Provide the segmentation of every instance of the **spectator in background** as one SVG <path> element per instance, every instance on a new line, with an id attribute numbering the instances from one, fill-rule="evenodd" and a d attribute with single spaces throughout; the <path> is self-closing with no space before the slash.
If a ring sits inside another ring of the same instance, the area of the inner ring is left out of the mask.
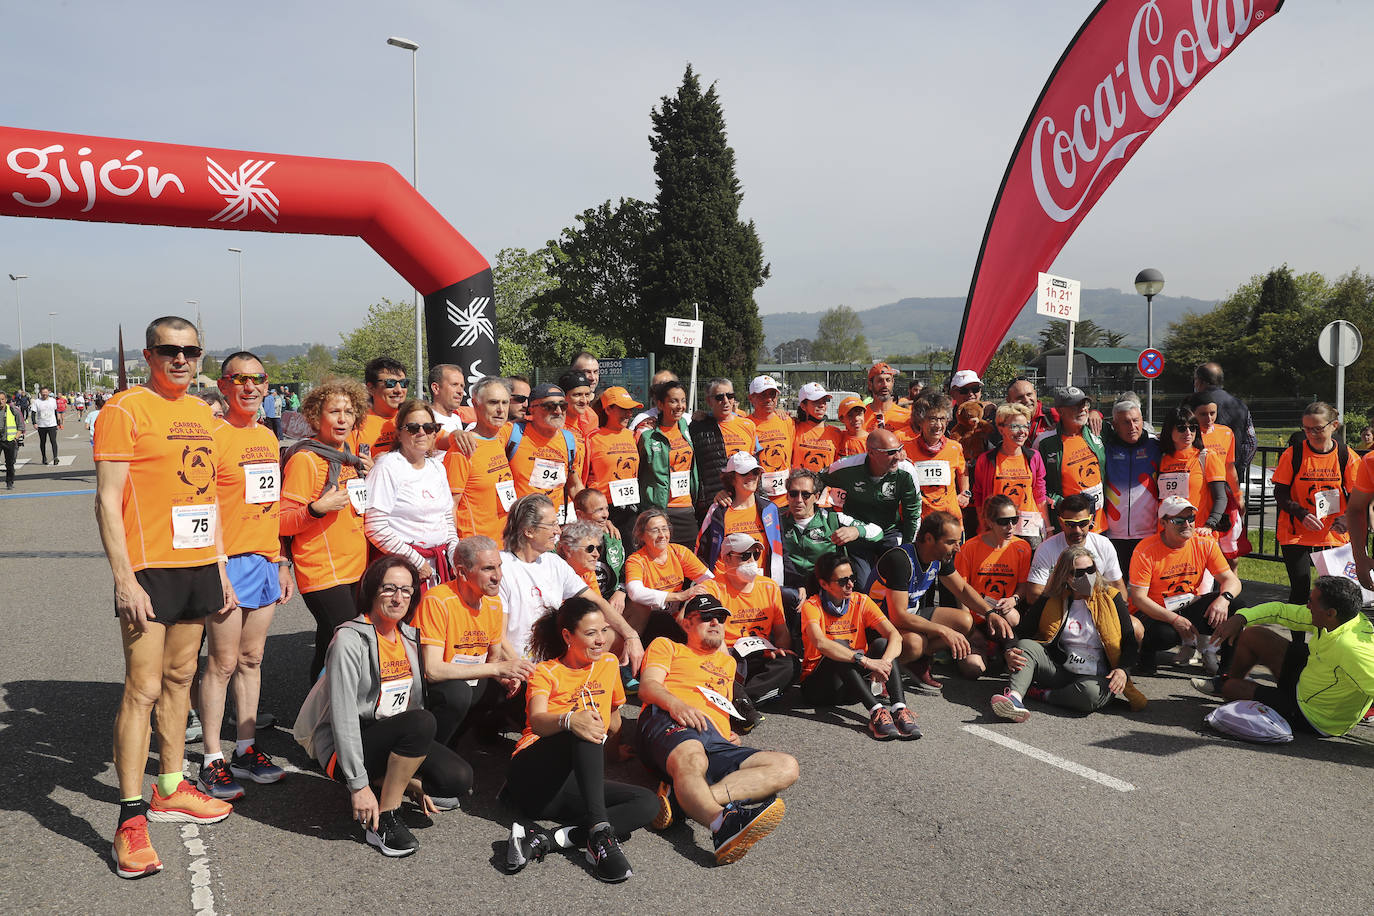
<path id="1" fill-rule="evenodd" d="M 925 386 L 924 382 L 920 379 L 912 378 L 908 384 L 908 391 L 906 397 L 898 400 L 901 406 L 908 407 L 921 397 Z"/>
<path id="2" fill-rule="evenodd" d="M 977 373 L 971 370 L 959 370 L 953 374 L 950 380 L 948 394 L 955 408 L 966 402 L 980 400 L 983 384 Z"/>
<path id="3" fill-rule="evenodd" d="M 276 388 L 272 388 L 263 399 L 262 405 L 264 425 L 279 439 L 280 435 L 280 423 L 283 404 L 281 396 Z"/>
<path id="4" fill-rule="evenodd" d="M 1374 448 L 1374 427 L 1366 426 L 1361 430 L 1359 441 L 1352 446 L 1355 452 L 1362 455 Z"/>
<path id="5" fill-rule="evenodd" d="M 510 391 L 510 399 L 509 418 L 511 422 L 527 419 L 528 404 L 530 397 L 531 387 L 528 379 L 520 375 L 514 375 L 506 379 L 507 386 Z"/>
<path id="6" fill-rule="evenodd" d="M 462 369 L 456 365 L 440 363 L 432 366 L 427 377 L 427 386 L 435 419 L 442 427 L 436 445 L 441 449 L 446 448 L 450 434 L 473 424 L 476 419 L 473 408 L 463 406 L 466 385 Z"/>
<path id="7" fill-rule="evenodd" d="M 1194 373 L 1194 392 L 1208 392 L 1217 407 L 1217 422 L 1230 428 L 1235 435 L 1236 443 L 1235 463 L 1237 472 L 1241 477 L 1248 477 L 1248 468 L 1256 452 L 1257 439 L 1250 412 L 1245 404 L 1224 390 L 1223 386 L 1224 378 L 1222 368 L 1216 362 L 1208 362 L 1198 366 Z"/>
<path id="8" fill-rule="evenodd" d="M 52 395 L 50 389 L 45 386 L 40 389 L 40 397 L 32 400 L 30 407 L 34 425 L 38 431 L 43 466 L 49 464 L 47 453 L 49 443 L 52 450 L 52 465 L 58 465 L 57 431 L 59 427 L 59 422 L 56 399 Z"/>

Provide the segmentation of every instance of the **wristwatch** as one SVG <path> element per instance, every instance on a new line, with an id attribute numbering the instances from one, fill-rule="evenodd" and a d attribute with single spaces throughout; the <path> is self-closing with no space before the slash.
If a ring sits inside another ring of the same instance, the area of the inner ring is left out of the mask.
<path id="1" fill-rule="evenodd" d="M 855 651 L 852 657 L 852 661 L 855 666 L 860 666 L 864 658 L 866 657 L 864 653 L 859 651 Z"/>
<path id="2" fill-rule="evenodd" d="M 1234 601 L 1236 596 L 1227 591 L 1223 591 L 1220 596 L 1226 599 L 1229 605 Z"/>

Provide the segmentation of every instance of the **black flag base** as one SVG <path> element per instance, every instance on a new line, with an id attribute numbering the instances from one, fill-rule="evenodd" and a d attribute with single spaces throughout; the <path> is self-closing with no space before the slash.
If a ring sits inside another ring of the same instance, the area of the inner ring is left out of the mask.
<path id="1" fill-rule="evenodd" d="M 500 374 L 499 351 L 496 339 L 492 271 L 488 269 L 424 297 L 428 365 L 452 364 L 461 367 L 469 387 L 482 377 Z"/>

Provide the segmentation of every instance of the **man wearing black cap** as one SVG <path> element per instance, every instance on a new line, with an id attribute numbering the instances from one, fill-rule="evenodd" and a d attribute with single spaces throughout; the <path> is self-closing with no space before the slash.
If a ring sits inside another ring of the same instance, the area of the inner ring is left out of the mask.
<path id="1" fill-rule="evenodd" d="M 527 420 L 512 422 L 506 450 L 518 498 L 536 492 L 546 494 L 553 502 L 560 522 L 566 520 L 571 511 L 566 508 L 584 485 L 580 471 L 583 459 L 575 434 L 564 427 L 568 400 L 560 387 L 546 383 L 538 385 L 531 393 Z"/>
<path id="2" fill-rule="evenodd" d="M 728 740 L 736 662 L 723 648 L 726 620 L 731 615 L 713 595 L 700 595 L 685 604 L 682 623 L 688 639 L 685 645 L 660 636 L 649 645 L 640 674 L 639 698 L 644 707 L 638 721 L 643 759 L 665 779 L 659 786 L 660 812 L 650 826 L 660 830 L 672 825 L 675 803 L 690 818 L 712 829 L 716 861 L 723 865 L 737 860 L 781 822 L 786 806 L 776 794 L 795 783 L 799 775 L 798 763 L 791 755 L 739 746 Z"/>
<path id="3" fill-rule="evenodd" d="M 1057 506 L 1067 496 L 1084 492 L 1094 503 L 1094 531 L 1101 531 L 1105 520 L 1103 488 L 1105 453 L 1101 439 L 1089 426 L 1092 401 L 1080 388 L 1070 386 L 1055 389 L 1055 406 L 1059 414 L 1058 427 L 1045 433 L 1036 441 L 1035 446 L 1040 452 L 1046 468 L 1045 485 L 1051 520 L 1055 529 L 1059 529 Z"/>

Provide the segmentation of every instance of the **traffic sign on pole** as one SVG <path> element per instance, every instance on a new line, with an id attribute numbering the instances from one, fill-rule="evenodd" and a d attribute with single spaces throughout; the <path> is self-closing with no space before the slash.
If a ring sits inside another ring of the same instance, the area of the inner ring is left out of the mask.
<path id="1" fill-rule="evenodd" d="M 1338 417 L 1344 421 L 1344 397 L 1345 369 L 1359 357 L 1362 350 L 1362 335 L 1352 323 L 1342 320 L 1336 320 L 1331 322 L 1323 328 L 1318 337 L 1318 350 L 1323 360 L 1337 369 L 1336 408 Z M 1343 425 L 1336 434 L 1344 439 Z"/>
<path id="2" fill-rule="evenodd" d="M 1139 374 L 1148 379 L 1155 379 L 1162 373 L 1164 364 L 1162 354 L 1157 349 L 1148 348 L 1140 352 L 1137 363 Z"/>

